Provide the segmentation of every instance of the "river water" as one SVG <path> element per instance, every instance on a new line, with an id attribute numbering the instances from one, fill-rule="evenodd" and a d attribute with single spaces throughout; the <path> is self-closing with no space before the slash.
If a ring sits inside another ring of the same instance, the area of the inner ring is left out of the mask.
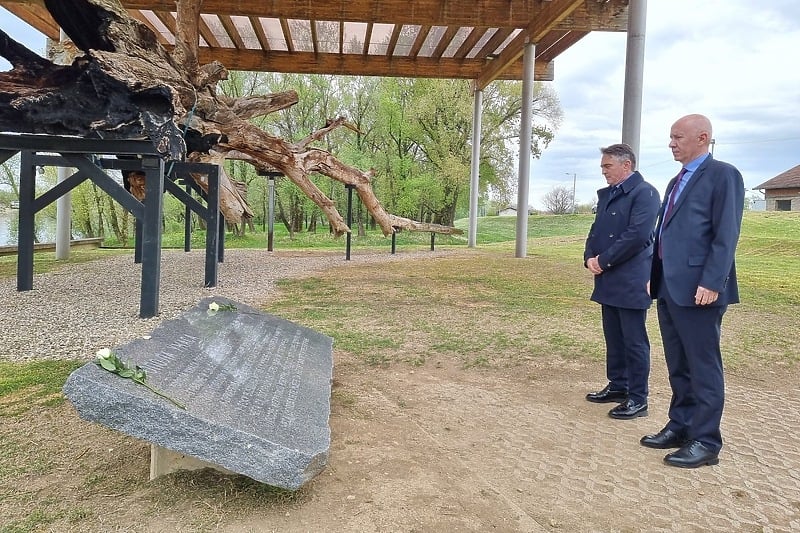
<path id="1" fill-rule="evenodd" d="M 18 225 L 18 210 L 12 209 L 4 210 L 0 209 L 0 246 L 11 245 L 16 245 L 18 241 L 18 235 L 17 231 Z M 56 219 L 39 216 L 37 219 L 37 225 L 36 232 L 37 242 L 55 242 Z"/>

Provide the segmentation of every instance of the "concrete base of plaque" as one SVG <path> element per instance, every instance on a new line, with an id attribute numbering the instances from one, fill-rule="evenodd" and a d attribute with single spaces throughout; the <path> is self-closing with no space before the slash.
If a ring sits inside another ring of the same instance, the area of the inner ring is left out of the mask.
<path id="1" fill-rule="evenodd" d="M 70 374 L 63 391 L 81 417 L 152 443 L 151 478 L 179 469 L 195 469 L 211 466 L 220 470 L 244 475 L 270 485 L 295 490 L 322 471 L 327 464 L 330 446 L 330 396 L 333 364 L 331 338 L 309 329 L 238 303 L 221 298 L 207 298 L 178 318 L 162 323 L 150 336 L 113 349 L 121 359 L 146 370 L 148 384 L 184 405 L 182 409 L 144 387 L 101 368 L 92 361 Z M 223 307 L 214 314 L 207 312 L 212 301 Z"/>
<path id="2" fill-rule="evenodd" d="M 168 449 L 151 443 L 150 480 L 153 480 L 161 476 L 178 471 L 191 471 L 209 468 L 224 474 L 235 474 L 235 472 L 230 471 L 213 464 Z"/>

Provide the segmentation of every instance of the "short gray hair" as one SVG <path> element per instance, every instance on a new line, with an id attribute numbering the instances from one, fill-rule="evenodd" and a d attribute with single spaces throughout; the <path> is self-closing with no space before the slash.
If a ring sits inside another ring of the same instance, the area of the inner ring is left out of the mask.
<path id="1" fill-rule="evenodd" d="M 630 145 L 623 143 L 613 144 L 607 147 L 601 148 L 600 149 L 601 154 L 610 156 L 620 162 L 629 161 L 631 162 L 631 168 L 636 169 L 636 157 Z"/>

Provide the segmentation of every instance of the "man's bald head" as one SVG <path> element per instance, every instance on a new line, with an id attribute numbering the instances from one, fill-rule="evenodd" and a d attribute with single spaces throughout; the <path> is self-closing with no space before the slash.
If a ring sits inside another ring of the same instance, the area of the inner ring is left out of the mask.
<path id="1" fill-rule="evenodd" d="M 673 125 L 670 132 L 670 141 L 669 145 L 673 153 L 674 159 L 684 164 L 684 165 L 704 154 L 708 153 L 710 144 L 712 137 L 712 128 L 710 120 L 703 115 L 697 114 L 691 114 L 680 118 Z"/>

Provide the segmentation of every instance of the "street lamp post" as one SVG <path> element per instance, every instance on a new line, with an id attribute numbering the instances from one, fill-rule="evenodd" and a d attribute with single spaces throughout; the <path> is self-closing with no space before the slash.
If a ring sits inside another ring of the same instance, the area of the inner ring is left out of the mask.
<path id="1" fill-rule="evenodd" d="M 567 172 L 566 175 L 570 175 L 570 173 L 573 177 L 572 202 L 572 213 L 574 214 L 576 211 L 576 173 L 571 173 Z"/>

